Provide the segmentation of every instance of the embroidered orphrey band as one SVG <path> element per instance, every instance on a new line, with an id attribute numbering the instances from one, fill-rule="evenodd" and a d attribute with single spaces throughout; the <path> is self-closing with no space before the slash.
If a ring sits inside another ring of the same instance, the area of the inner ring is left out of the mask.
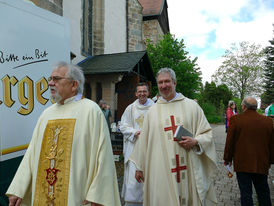
<path id="1" fill-rule="evenodd" d="M 41 149 L 38 168 L 35 188 L 35 192 L 34 201 L 33 205 L 43 205 L 52 206 L 63 205 L 67 205 L 67 197 L 68 193 L 70 164 L 72 144 L 75 124 L 76 120 L 74 119 L 57 119 L 57 120 L 49 120 L 44 133 Z"/>

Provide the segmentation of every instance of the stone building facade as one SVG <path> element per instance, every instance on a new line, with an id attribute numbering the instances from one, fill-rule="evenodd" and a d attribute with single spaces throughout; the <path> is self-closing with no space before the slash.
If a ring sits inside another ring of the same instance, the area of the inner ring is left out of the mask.
<path id="1" fill-rule="evenodd" d="M 76 56 L 72 61 L 73 64 L 77 64 L 90 56 L 115 53 L 141 51 L 145 50 L 146 39 L 150 39 L 152 43 L 156 44 L 160 40 L 161 36 L 169 31 L 167 12 L 167 5 L 166 0 L 121 0 L 117 1 L 109 0 L 81 0 L 77 1 L 73 0 L 31 0 L 35 5 L 67 18 L 69 19 L 71 28 L 71 52 Z M 116 75 L 105 74 L 103 75 L 86 75 L 85 95 L 96 102 L 101 98 L 105 100 L 110 106 L 114 115 L 117 108 L 117 95 L 115 92 L 118 83 L 122 81 L 123 77 Z M 137 79 L 131 82 L 140 81 Z"/>
<path id="2" fill-rule="evenodd" d="M 90 55 L 96 55 L 103 54 L 105 45 L 104 44 L 104 35 L 105 9 L 105 2 L 101 0 L 95 0 L 91 1 L 89 0 L 89 5 L 87 6 L 91 7 L 90 2 L 93 2 L 92 10 L 92 18 L 91 16 L 92 22 L 92 29 L 89 25 L 89 29 L 90 29 L 88 34 L 89 38 L 92 38 L 91 43 L 92 41 L 92 46 L 87 47 L 93 52 L 89 52 Z M 83 46 L 86 47 L 85 43 Z"/>
<path id="3" fill-rule="evenodd" d="M 167 0 L 139 0 L 139 1 L 143 7 L 142 16 L 143 14 L 143 35 L 145 43 L 146 43 L 147 39 L 149 39 L 151 43 L 155 45 L 159 40 L 161 40 L 162 36 L 170 31 L 169 28 L 168 12 L 167 10 L 168 6 L 167 4 Z"/>
<path id="4" fill-rule="evenodd" d="M 115 53 L 145 50 L 146 39 L 150 39 L 152 43 L 156 44 L 160 40 L 162 35 L 169 32 L 167 9 L 167 0 L 122 0 L 118 1 L 108 0 L 83 0 L 79 1 L 69 0 L 28 0 L 33 2 L 35 5 L 50 11 L 56 14 L 67 17 L 71 22 L 71 38 L 78 38 L 72 42 L 76 42 L 76 46 L 72 43 L 72 52 L 77 56 L 72 62 L 76 64 L 88 56 L 97 55 L 108 53 Z M 115 41 L 111 41 L 111 36 L 115 33 Z M 111 22 L 111 18 L 117 21 L 115 22 Z M 118 36 L 121 36 L 122 38 L 117 41 Z M 117 48 L 118 43 L 123 46 Z M 79 34 L 75 35 L 76 31 L 77 29 Z M 109 45 L 113 45 L 116 43 L 115 47 Z M 108 28 L 113 25 L 112 29 Z M 75 13 L 78 13 L 77 18 Z M 78 47 L 77 50 L 73 47 Z"/>
<path id="5" fill-rule="evenodd" d="M 145 21 L 143 23 L 143 27 L 144 33 L 143 31 L 145 42 L 148 38 L 151 42 L 151 43 L 155 45 L 155 44 L 161 40 L 161 38 L 164 34 L 163 30 L 162 30 L 160 25 L 158 21 L 158 20 L 153 19 L 155 20 Z"/>
<path id="6" fill-rule="evenodd" d="M 143 8 L 139 2 L 140 1 L 134 0 L 128 0 L 127 3 L 127 18 L 128 30 L 127 28 L 128 38 L 127 36 L 128 42 L 127 51 L 140 51 L 145 50 L 145 47 L 143 39 L 143 32 L 142 27 L 143 17 L 142 12 Z"/>

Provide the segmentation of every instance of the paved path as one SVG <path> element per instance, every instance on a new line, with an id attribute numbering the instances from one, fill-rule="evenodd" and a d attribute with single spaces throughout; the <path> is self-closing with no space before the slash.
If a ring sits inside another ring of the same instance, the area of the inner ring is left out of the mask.
<path id="1" fill-rule="evenodd" d="M 227 172 L 224 166 L 223 165 L 223 152 L 225 144 L 226 133 L 225 132 L 224 125 L 211 125 L 213 129 L 213 135 L 217 153 L 218 157 L 218 173 L 215 181 L 215 185 L 217 193 L 218 202 L 218 206 L 240 206 L 240 193 L 237 182 L 235 172 L 232 178 L 228 178 L 227 176 Z M 274 181 L 274 166 L 272 166 L 270 170 L 269 179 L 269 183 L 271 194 L 272 203 L 274 206 L 274 184 L 271 182 Z M 255 193 L 253 196 L 254 202 L 258 205 L 256 198 L 256 197 Z"/>

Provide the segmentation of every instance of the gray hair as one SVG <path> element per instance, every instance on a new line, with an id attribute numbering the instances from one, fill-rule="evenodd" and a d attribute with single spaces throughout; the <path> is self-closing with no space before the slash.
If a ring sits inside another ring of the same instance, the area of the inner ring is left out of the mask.
<path id="1" fill-rule="evenodd" d="M 102 105 L 107 103 L 102 99 L 101 99 L 98 104 L 101 106 Z"/>
<path id="2" fill-rule="evenodd" d="M 169 73 L 171 77 L 171 80 L 172 78 L 173 82 L 176 82 L 176 75 L 173 69 L 169 68 L 161 68 L 157 73 L 156 75 L 157 79 L 159 75 L 163 73 Z"/>
<path id="3" fill-rule="evenodd" d="M 257 110 L 257 100 L 255 98 L 251 97 L 245 97 L 242 102 L 242 105 L 245 105 L 246 108 L 252 110 Z"/>
<path id="4" fill-rule="evenodd" d="M 58 62 L 54 67 L 54 69 L 57 69 L 61 67 L 64 67 L 68 69 L 66 76 L 71 80 L 77 81 L 78 83 L 77 93 L 79 93 L 83 94 L 85 79 L 83 72 L 81 67 L 61 61 L 62 62 Z"/>

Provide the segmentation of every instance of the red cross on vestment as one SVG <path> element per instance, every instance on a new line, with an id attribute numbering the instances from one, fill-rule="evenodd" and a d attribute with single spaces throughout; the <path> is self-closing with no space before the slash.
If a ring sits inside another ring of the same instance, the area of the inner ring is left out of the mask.
<path id="1" fill-rule="evenodd" d="M 171 171 L 172 173 L 176 172 L 177 173 L 176 176 L 177 182 L 180 183 L 180 172 L 181 170 L 185 170 L 188 168 L 184 165 L 185 166 L 180 166 L 179 163 L 179 155 L 176 154 L 176 167 L 171 169 Z"/>
<path id="2" fill-rule="evenodd" d="M 174 135 L 177 127 L 177 125 L 175 125 L 175 120 L 173 115 L 171 115 L 170 118 L 171 122 L 171 126 L 169 127 L 164 128 L 164 131 L 168 131 L 172 130 L 173 135 Z M 177 141 L 177 139 L 175 138 L 172 139 L 175 141 Z"/>

